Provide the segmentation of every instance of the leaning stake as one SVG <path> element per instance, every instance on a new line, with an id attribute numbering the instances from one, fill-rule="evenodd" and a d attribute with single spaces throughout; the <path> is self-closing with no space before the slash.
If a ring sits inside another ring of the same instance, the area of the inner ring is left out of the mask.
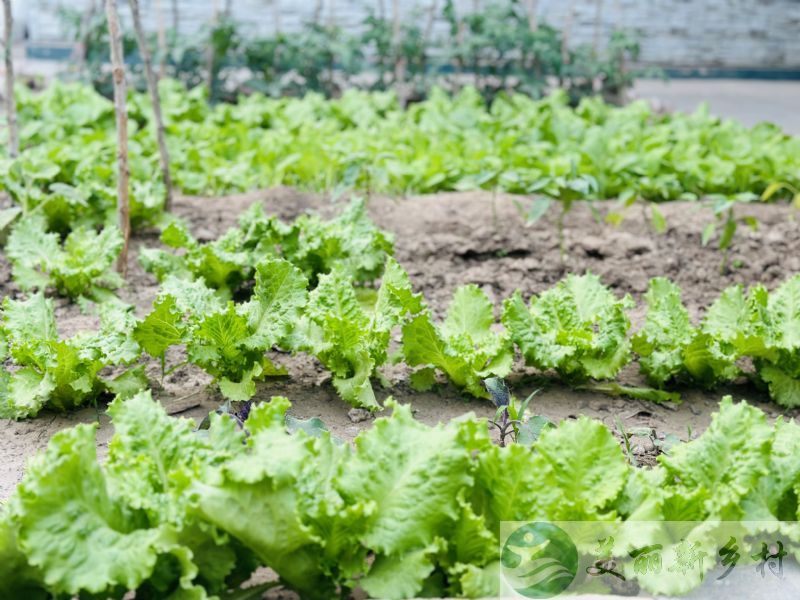
<path id="1" fill-rule="evenodd" d="M 118 179 L 117 183 L 118 207 L 118 222 L 123 235 L 124 243 L 117 264 L 117 269 L 124 277 L 127 272 L 127 261 L 130 232 L 128 144 L 126 103 L 126 86 L 121 37 L 117 4 L 117 0 L 106 0 L 106 10 L 108 23 L 112 66 L 117 137 Z"/>
<path id="2" fill-rule="evenodd" d="M 146 76 L 148 88 L 152 103 L 156 127 L 156 134 L 160 160 L 166 192 L 164 208 L 167 212 L 171 210 L 173 194 L 168 152 L 165 140 L 165 134 L 158 89 L 158 78 L 153 68 L 149 49 L 142 26 L 138 0 L 130 0 L 130 4 L 135 32 Z"/>
<path id="3" fill-rule="evenodd" d="M 7 118 L 9 146 L 9 156 L 13 158 L 18 157 L 19 147 L 19 143 L 14 92 L 14 77 L 12 53 L 13 49 L 12 39 L 13 35 L 13 20 L 11 8 L 11 0 L 3 0 L 4 17 L 5 27 L 4 39 L 5 47 L 5 67 L 6 71 L 5 84 Z"/>

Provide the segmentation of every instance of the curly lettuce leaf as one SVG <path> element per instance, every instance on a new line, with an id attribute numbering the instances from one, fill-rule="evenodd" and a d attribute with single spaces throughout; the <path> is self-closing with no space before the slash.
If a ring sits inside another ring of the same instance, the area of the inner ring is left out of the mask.
<path id="1" fill-rule="evenodd" d="M 356 406 L 375 410 L 379 408 L 370 380 L 376 369 L 386 362 L 391 332 L 425 307 L 421 294 L 413 293 L 408 275 L 394 259 L 388 258 L 386 263 L 380 289 L 366 305 L 362 302 L 347 273 L 338 270 L 320 277 L 318 285 L 310 294 L 304 322 L 300 325 L 292 343 L 296 348 L 305 350 L 316 356 L 333 374 L 333 384 L 342 399 Z"/>
<path id="2" fill-rule="evenodd" d="M 680 375 L 684 370 L 684 354 L 687 347 L 692 341 L 695 335 L 695 330 L 690 321 L 689 314 L 682 302 L 680 288 L 666 278 L 659 277 L 650 280 L 649 287 L 645 297 L 647 311 L 644 324 L 632 340 L 632 348 L 639 356 L 639 362 L 641 369 L 652 383 L 661 386 Z"/>
<path id="3" fill-rule="evenodd" d="M 78 227 L 72 230 L 61 245 L 57 233 L 47 233 L 45 217 L 38 215 L 22 219 L 15 227 L 9 237 L 6 252 L 13 265 L 15 279 L 25 290 L 40 290 L 52 286 L 62 295 L 75 299 L 83 296 L 93 298 L 104 298 L 109 296 L 108 290 L 121 286 L 123 282 L 112 266 L 122 247 L 122 236 L 116 227 L 107 227 L 99 232 L 92 228 Z"/>
<path id="4" fill-rule="evenodd" d="M 201 243 L 194 238 L 183 223 L 174 219 L 162 232 L 161 239 L 163 243 L 179 253 L 156 249 L 144 249 L 140 254 L 140 260 L 144 268 L 162 281 L 169 276 L 202 281 L 217 292 L 222 299 L 229 300 L 239 293 L 248 291 L 248 285 L 257 275 L 256 264 L 282 257 L 300 270 L 314 288 L 320 276 L 336 270 L 343 272 L 354 282 L 371 282 L 381 276 L 387 258 L 393 254 L 393 244 L 390 235 L 375 227 L 367 215 L 365 201 L 355 198 L 341 215 L 325 222 L 316 215 L 302 215 L 290 224 L 283 224 L 273 216 L 266 216 L 260 204 L 255 204 L 240 218 L 238 227 L 231 228 L 222 236 L 208 243 Z"/>
<path id="5" fill-rule="evenodd" d="M 307 513 L 315 504 L 336 494 L 329 486 L 329 480 L 322 476 L 325 460 L 336 460 L 339 451 L 328 435 L 321 437 L 310 437 L 302 433 L 291 435 L 286 432 L 284 421 L 288 400 L 274 397 L 270 403 L 261 404 L 252 411 L 245 425 L 250 434 L 247 441 L 248 452 L 239 454 L 224 462 L 212 472 L 206 482 L 197 482 L 192 488 L 198 499 L 197 509 L 205 520 L 240 540 L 257 555 L 259 559 L 276 571 L 282 579 L 306 597 L 317 598 L 329 597 L 334 589 L 333 582 L 325 575 L 330 567 L 322 560 L 324 541 L 310 524 Z"/>
<path id="6" fill-rule="evenodd" d="M 97 461 L 93 426 L 79 425 L 72 429 L 57 433 L 50 442 L 46 451 L 31 460 L 25 477 L 19 486 L 12 511 L 20 546 L 32 566 L 41 570 L 48 589 L 54 593 L 72 595 L 86 592 L 96 594 L 121 589 L 136 589 L 152 575 L 160 554 L 168 553 L 173 545 L 169 529 L 147 527 L 135 514 L 109 494 L 106 480 Z"/>
<path id="7" fill-rule="evenodd" d="M 510 372 L 513 360 L 513 354 L 506 336 L 493 330 L 494 320 L 494 307 L 484 292 L 474 284 L 457 288 L 445 319 L 439 326 L 434 325 L 429 312 L 423 312 L 403 327 L 403 352 L 409 366 L 434 367 L 443 371 L 454 384 L 476 397 L 489 397 L 481 381 L 492 376 L 503 377 Z"/>
<path id="8" fill-rule="evenodd" d="M 245 314 L 252 333 L 245 345 L 252 348 L 270 348 L 282 341 L 289 335 L 295 323 L 300 317 L 308 299 L 307 289 L 308 281 L 301 271 L 286 260 L 278 259 L 267 259 L 256 265 L 255 284 L 252 299 L 243 305 L 241 311 Z"/>
<path id="9" fill-rule="evenodd" d="M 538 481 L 534 513 L 551 520 L 605 520 L 615 518 L 612 506 L 624 488 L 630 468 L 617 441 L 605 425 L 583 416 L 574 421 L 565 420 L 558 427 L 545 429 L 534 447 L 534 454 L 530 467 L 537 475 Z"/>
<path id="10" fill-rule="evenodd" d="M 715 414 L 709 427 L 697 440 L 674 447 L 670 453 L 659 458 L 669 477 L 668 484 L 672 485 L 679 496 L 684 489 L 687 496 L 696 495 L 701 496 L 705 517 L 738 520 L 742 515 L 741 500 L 755 487 L 760 478 L 767 475 L 772 437 L 772 430 L 761 411 L 743 402 L 734 404 L 729 396 L 722 399 L 719 412 Z"/>
<path id="11" fill-rule="evenodd" d="M 627 335 L 630 325 L 626 312 L 633 302 L 628 295 L 619 301 L 592 273 L 581 276 L 570 275 L 551 289 L 532 299 L 528 309 L 518 292 L 504 302 L 503 323 L 510 333 L 511 339 L 520 349 L 527 363 L 541 370 L 555 369 L 563 378 L 579 381 L 589 378 L 600 379 L 612 379 L 629 360 L 630 344 Z"/>
<path id="12" fill-rule="evenodd" d="M 248 400 L 256 393 L 255 381 L 263 375 L 283 374 L 264 354 L 265 348 L 247 348 L 246 343 L 251 336 L 251 331 L 248 326 L 247 318 L 238 312 L 233 302 L 229 302 L 227 307 L 224 311 L 208 315 L 197 323 L 187 343 L 187 352 L 189 361 L 199 366 L 214 377 L 220 386 L 220 391 L 230 400 Z"/>
<path id="13" fill-rule="evenodd" d="M 25 301 L 4 300 L 2 330 L 12 367 L 7 374 L 0 392 L 0 416 L 17 419 L 34 416 L 45 407 L 61 411 L 69 410 L 95 400 L 105 390 L 114 388 L 114 381 L 108 382 L 99 373 L 106 366 L 128 364 L 139 356 L 138 346 L 129 338 L 129 328 L 133 318 L 127 306 L 107 305 L 101 311 L 101 327 L 97 332 L 81 332 L 69 339 L 59 339 L 55 327 L 52 302 L 38 292 Z M 129 378 L 125 383 L 128 390 L 137 380 L 140 387 L 146 382 L 140 377 Z"/>

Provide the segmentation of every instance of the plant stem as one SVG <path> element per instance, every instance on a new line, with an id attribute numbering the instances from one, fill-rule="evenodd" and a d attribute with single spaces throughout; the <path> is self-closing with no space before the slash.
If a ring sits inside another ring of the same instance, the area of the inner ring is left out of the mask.
<path id="1" fill-rule="evenodd" d="M 162 173 L 166 190 L 164 210 L 169 213 L 172 207 L 173 191 L 169 157 L 165 139 L 165 133 L 158 88 L 158 78 L 153 68 L 150 52 L 142 25 L 139 7 L 139 0 L 130 0 L 133 23 L 147 80 L 147 84 L 153 107 L 157 142 Z"/>
<path id="2" fill-rule="evenodd" d="M 566 261 L 566 253 L 564 229 L 564 224 L 567 212 L 566 205 L 562 202 L 562 210 L 557 219 L 557 224 L 560 258 L 563 265 Z"/>

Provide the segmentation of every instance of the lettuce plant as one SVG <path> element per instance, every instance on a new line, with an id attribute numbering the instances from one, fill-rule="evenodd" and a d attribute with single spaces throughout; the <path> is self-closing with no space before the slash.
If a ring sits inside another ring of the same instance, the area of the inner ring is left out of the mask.
<path id="1" fill-rule="evenodd" d="M 312 434 L 286 425 L 287 398 L 276 397 L 252 407 L 241 429 L 229 415 L 210 414 L 208 428 L 196 433 L 193 420 L 169 417 L 147 391 L 114 401 L 108 409 L 114 426 L 106 461 L 98 461 L 94 426 L 82 424 L 55 434 L 44 451 L 32 459 L 14 495 L 0 509 L 0 596 L 44 599 L 52 596 L 121 598 L 135 590 L 136 596 L 205 598 L 255 594 L 278 584 L 308 598 L 328 598 L 360 588 L 368 597 L 396 599 L 418 597 L 495 597 L 500 592 L 500 523 L 506 521 L 658 522 L 663 521 L 795 521 L 798 516 L 800 426 L 780 419 L 772 425 L 758 408 L 724 398 L 708 429 L 693 441 L 675 444 L 651 469 L 631 467 L 613 434 L 601 422 L 582 417 L 544 429 L 532 445 L 510 444 L 502 448 L 491 443 L 486 421 L 468 417 L 430 427 L 414 420 L 410 407 L 386 402 L 392 413 L 358 435 L 353 446 L 337 444 L 326 430 Z M 624 573 L 650 593 L 671 595 L 700 586 L 705 575 L 702 569 L 651 579 L 632 568 Z M 241 587 L 261 565 L 272 569 L 280 578 L 255 590 Z M 661 541 L 659 528 L 636 528 L 637 539 L 617 539 L 625 547 Z M 796 543 L 799 533 L 790 526 L 783 533 Z"/>
<path id="2" fill-rule="evenodd" d="M 425 305 L 421 294 L 413 293 L 408 275 L 394 259 L 388 258 L 380 287 L 375 294 L 367 294 L 353 286 L 347 271 L 338 269 L 320 277 L 318 286 L 310 294 L 305 318 L 300 322 L 292 346 L 316 356 L 332 373 L 334 386 L 341 397 L 352 405 L 373 410 L 379 408 L 370 380 L 377 368 L 386 362 L 392 331 L 423 311 Z"/>
<path id="3" fill-rule="evenodd" d="M 129 334 L 135 321 L 130 308 L 111 303 L 100 305 L 101 328 L 94 332 L 82 332 L 64 340 L 57 333 L 52 302 L 39 293 L 26 300 L 12 300 L 6 297 L 2 307 L 2 321 L 0 325 L 0 349 L 8 367 L 0 371 L 0 417 L 17 419 L 35 416 L 44 408 L 64 411 L 92 403 L 104 392 L 128 395 L 144 387 L 147 382 L 141 368 L 133 368 L 113 378 L 100 373 L 105 367 L 131 365 L 139 356 L 140 350 Z"/>
<path id="4" fill-rule="evenodd" d="M 408 365 L 424 367 L 412 376 L 412 382 L 417 388 L 425 389 L 434 385 L 434 369 L 444 372 L 452 383 L 475 397 L 490 397 L 483 384 L 483 380 L 490 377 L 504 377 L 512 370 L 513 354 L 507 336 L 494 330 L 494 306 L 484 292 L 473 283 L 457 289 L 442 324 L 434 324 L 429 311 L 424 312 L 403 327 L 403 352 Z"/>
<path id="5" fill-rule="evenodd" d="M 254 204 L 240 218 L 238 227 L 231 228 L 223 236 L 209 243 L 198 242 L 180 221 L 173 221 L 162 231 L 161 242 L 180 253 L 156 249 L 144 249 L 139 256 L 145 269 L 161 280 L 170 275 L 191 279 L 199 279 L 218 292 L 223 299 L 230 299 L 249 289 L 255 274 L 254 266 L 266 258 L 283 258 L 299 268 L 314 286 L 318 277 L 336 267 L 357 282 L 370 282 L 380 277 L 386 257 L 394 253 L 391 237 L 374 226 L 367 216 L 364 200 L 354 199 L 346 210 L 336 218 L 325 221 L 314 215 L 302 215 L 290 223 L 284 223 L 273 216 L 266 217 L 260 204 Z"/>
<path id="6" fill-rule="evenodd" d="M 711 306 L 704 326 L 698 329 L 691 324 L 688 312 L 682 302 L 680 288 L 665 278 L 651 279 L 645 298 L 648 308 L 643 326 L 632 338 L 633 349 L 639 356 L 639 366 L 650 382 L 660 387 L 673 380 L 690 381 L 708 388 L 733 379 L 739 371 L 735 364 L 738 357 L 731 347 L 713 333 L 718 323 L 722 320 L 731 300 L 731 290 L 727 291 Z"/>
<path id="7" fill-rule="evenodd" d="M 147 353 L 161 360 L 163 371 L 165 364 L 165 354 L 168 348 L 175 345 L 185 345 L 189 362 L 197 365 L 213 376 L 224 396 L 232 400 L 247 400 L 255 394 L 255 381 L 270 375 L 286 374 L 283 370 L 272 363 L 265 353 L 281 343 L 291 332 L 307 301 L 307 279 L 298 269 L 283 259 L 275 258 L 264 260 L 255 267 L 255 283 L 252 298 L 244 304 L 222 303 L 213 292 L 200 281 L 193 282 L 174 278 L 165 281 L 165 287 L 150 313 L 136 325 L 133 335 Z"/>
<path id="8" fill-rule="evenodd" d="M 24 217 L 13 229 L 6 244 L 6 252 L 12 264 L 14 280 L 25 290 L 43 290 L 51 286 L 60 294 L 73 299 L 87 297 L 96 299 L 113 297 L 109 290 L 119 287 L 124 281 L 113 269 L 113 265 L 122 247 L 123 241 L 119 230 L 113 226 L 102 229 L 99 233 L 92 228 L 78 227 L 67 235 L 62 246 L 58 233 L 47 232 L 45 219 L 40 215 Z"/>
<path id="9" fill-rule="evenodd" d="M 629 295 L 620 300 L 591 273 L 581 276 L 569 275 L 554 287 L 531 299 L 529 307 L 525 305 L 520 293 L 516 293 L 504 303 L 503 321 L 512 341 L 520 350 L 527 364 L 544 371 L 554 369 L 567 380 L 612 379 L 630 359 L 630 342 L 627 337 L 630 324 L 626 311 L 633 305 Z"/>

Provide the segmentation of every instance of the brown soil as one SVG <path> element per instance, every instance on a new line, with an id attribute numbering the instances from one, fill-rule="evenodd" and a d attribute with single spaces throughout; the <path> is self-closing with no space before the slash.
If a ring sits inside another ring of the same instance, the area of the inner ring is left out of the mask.
<path id="1" fill-rule="evenodd" d="M 664 234 L 653 233 L 644 210 L 630 208 L 623 224 L 616 228 L 601 222 L 611 205 L 604 202 L 594 212 L 583 202 L 567 217 L 565 230 L 566 260 L 561 261 L 554 209 L 536 225 L 526 228 L 512 197 L 482 192 L 466 192 L 400 199 L 372 198 L 369 212 L 378 225 L 396 235 L 396 255 L 438 315 L 442 315 L 455 288 L 463 283 L 478 283 L 498 304 L 517 288 L 527 297 L 550 287 L 569 272 L 593 271 L 618 293 L 630 293 L 638 302 L 652 276 L 666 275 L 683 287 L 685 304 L 696 319 L 727 285 L 762 282 L 771 288 L 800 270 L 800 239 L 792 208 L 775 205 L 742 206 L 739 213 L 756 216 L 761 225 L 757 232 L 741 227 L 730 254 L 731 270 L 720 272 L 721 252 L 700 246 L 701 231 L 713 217 L 710 209 L 697 203 L 668 203 L 661 207 L 669 226 Z M 603 420 L 614 431 L 619 421 L 627 428 L 652 428 L 660 436 L 671 433 L 683 439 L 705 430 L 721 396 L 727 393 L 756 403 L 773 418 L 783 412 L 761 392 L 745 384 L 715 391 L 681 390 L 684 400 L 679 406 L 666 406 L 570 389 L 520 368 L 510 382 L 515 395 L 522 397 L 541 387 L 532 410 L 556 421 L 582 414 Z M 257 397 L 264 400 L 275 394 L 286 395 L 293 401 L 292 414 L 299 418 L 320 417 L 337 437 L 349 440 L 371 424 L 371 418 L 339 401 L 324 370 L 312 357 L 280 355 L 274 358 L 289 368 L 290 378 L 261 384 Z M 238 215 L 254 201 L 263 202 L 266 210 L 288 219 L 311 209 L 330 216 L 342 207 L 325 197 L 283 188 L 220 198 L 179 198 L 174 208 L 201 240 L 213 239 L 235 223 Z M 102 406 L 61 415 L 46 412 L 33 420 L 1 423 L 0 497 L 8 496 L 22 475 L 26 458 L 45 446 L 52 433 L 77 423 L 99 421 L 98 446 L 101 456 L 112 431 Z M 494 412 L 489 402 L 465 398 L 447 385 L 435 393 L 415 393 L 408 387 L 406 368 L 398 366 L 385 370 L 392 387 L 375 391 L 382 398 L 392 395 L 401 402 L 412 404 L 419 419 L 430 424 L 451 419 L 470 411 L 487 418 Z M 218 406 L 222 398 L 206 387 L 211 378 L 192 365 L 177 370 L 160 385 L 158 365 L 153 360 L 147 365 L 155 391 L 170 413 L 199 419 Z M 138 316 L 147 313 L 157 290 L 155 279 L 143 271 L 136 261 L 138 247 L 158 245 L 157 231 L 143 231 L 135 237 L 129 285 L 119 293 L 125 301 L 135 304 Z M 64 336 L 95 325 L 95 318 L 82 314 L 77 305 L 57 299 L 57 320 Z M 634 458 L 641 464 L 652 464 L 655 454 L 651 439 L 636 436 L 632 441 Z M 17 295 L 6 260 L 0 256 L 0 290 L 5 295 Z M 627 367 L 620 378 L 627 383 L 641 383 L 635 365 Z M 641 305 L 630 314 L 635 327 L 643 320 Z M 168 358 L 179 363 L 179 349 Z"/>

